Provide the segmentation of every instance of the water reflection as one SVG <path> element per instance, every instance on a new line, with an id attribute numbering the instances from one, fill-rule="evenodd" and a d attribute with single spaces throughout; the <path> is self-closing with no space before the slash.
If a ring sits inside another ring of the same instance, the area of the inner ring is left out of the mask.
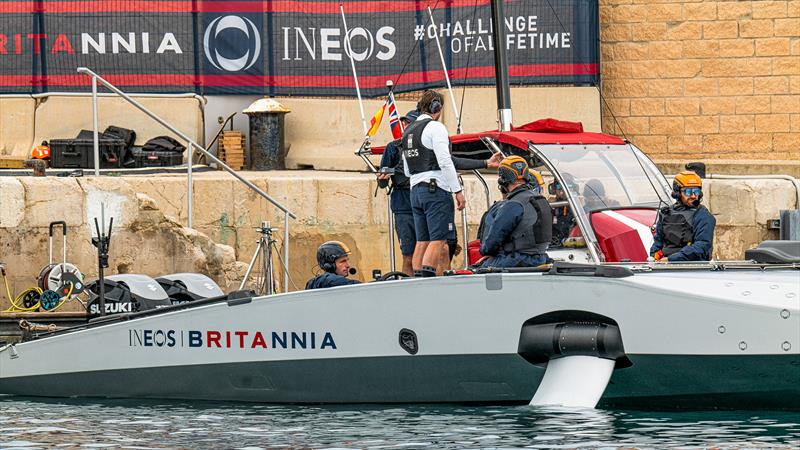
<path id="1" fill-rule="evenodd" d="M 437 405 L 415 406 L 290 406 L 165 402 L 93 401 L 82 400 L 48 401 L 0 397 L 0 448 L 103 447 L 128 448 L 193 448 L 436 449 L 521 448 L 537 449 L 617 447 L 660 448 L 677 446 L 734 448 L 749 447 L 800 447 L 800 425 L 797 413 L 769 412 L 651 412 L 580 409 L 534 408 L 525 406 L 503 407 L 441 406 Z"/>

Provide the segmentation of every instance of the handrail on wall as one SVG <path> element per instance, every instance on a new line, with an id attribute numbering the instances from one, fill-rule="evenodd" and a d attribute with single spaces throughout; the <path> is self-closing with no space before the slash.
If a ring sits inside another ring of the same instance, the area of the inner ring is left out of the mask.
<path id="1" fill-rule="evenodd" d="M 94 164 L 95 176 L 99 176 L 99 158 L 97 84 L 99 82 L 116 94 L 188 143 L 187 198 L 188 228 L 193 228 L 192 216 L 193 210 L 193 147 L 262 197 L 284 213 L 284 234 L 283 257 L 288 269 L 289 245 L 289 218 L 296 219 L 297 217 L 284 206 L 254 184 L 240 175 L 210 152 L 195 142 L 188 136 L 177 129 L 109 82 L 88 68 L 80 66 L 76 71 L 92 77 L 93 138 L 94 142 Z M 288 292 L 289 277 L 288 270 L 284 272 L 284 290 Z"/>

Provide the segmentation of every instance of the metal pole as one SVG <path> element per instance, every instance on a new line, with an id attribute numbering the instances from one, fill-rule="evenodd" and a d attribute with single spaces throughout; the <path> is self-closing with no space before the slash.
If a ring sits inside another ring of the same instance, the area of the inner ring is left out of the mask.
<path id="1" fill-rule="evenodd" d="M 187 225 L 189 229 L 193 229 L 193 167 L 193 156 L 194 150 L 193 145 L 191 141 L 189 141 L 188 146 L 189 153 L 188 157 L 187 184 L 188 184 L 187 191 L 187 212 L 188 216 Z"/>
<path id="2" fill-rule="evenodd" d="M 396 271 L 395 239 L 394 220 L 394 216 L 391 207 L 391 200 L 387 201 L 388 226 L 389 230 L 389 244 L 390 266 L 390 271 Z"/>
<path id="3" fill-rule="evenodd" d="M 463 245 L 462 249 L 464 264 L 464 268 L 467 268 L 469 264 L 468 254 L 467 250 L 468 246 L 468 234 L 467 213 L 466 206 L 462 211 L 462 237 Z"/>
<path id="4" fill-rule="evenodd" d="M 353 56 L 350 44 L 349 30 L 347 26 L 343 5 L 340 2 L 340 10 L 343 22 L 345 34 L 345 51 L 349 57 L 352 71 L 354 79 L 357 96 L 359 103 L 360 112 L 362 121 L 363 132 L 366 135 L 368 131 L 362 99 Z"/>
<path id="5" fill-rule="evenodd" d="M 97 76 L 92 76 L 92 99 L 93 121 L 93 140 L 94 162 L 94 175 L 99 176 L 100 163 L 99 148 L 98 126 L 97 81 Z"/>
<path id="6" fill-rule="evenodd" d="M 285 211 L 284 220 L 284 243 L 283 256 L 285 265 L 284 268 L 284 291 L 285 293 L 289 292 L 289 270 L 288 272 L 289 263 L 289 215 L 288 211 Z"/>
<path id="7" fill-rule="evenodd" d="M 505 33 L 503 0 L 492 0 L 491 5 L 494 52 L 496 83 L 496 89 L 498 113 L 499 131 L 510 131 L 512 120 L 511 104 L 507 62 L 505 45 L 506 41 Z"/>
<path id="8" fill-rule="evenodd" d="M 438 31 L 435 35 L 436 44 L 440 58 L 447 87 L 451 101 L 457 124 L 457 133 L 462 134 L 461 121 L 459 116 L 459 112 L 451 84 L 441 45 L 439 41 Z M 436 28 L 436 23 L 433 16 L 430 5 L 427 8 L 432 25 Z"/>
<path id="9" fill-rule="evenodd" d="M 477 169 L 474 169 L 473 172 L 477 177 L 481 184 L 482 184 L 485 196 L 486 201 L 486 205 L 487 211 L 491 206 L 491 202 L 489 189 L 487 184 L 485 180 Z"/>

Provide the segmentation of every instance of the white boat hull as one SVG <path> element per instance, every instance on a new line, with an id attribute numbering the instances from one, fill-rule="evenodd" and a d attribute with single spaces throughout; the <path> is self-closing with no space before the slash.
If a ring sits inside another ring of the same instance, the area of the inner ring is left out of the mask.
<path id="1" fill-rule="evenodd" d="M 0 349 L 0 393 L 24 395 L 191 399 L 305 403 L 530 402 L 544 374 L 546 366 L 531 364 L 518 354 L 522 324 L 531 318 L 558 311 L 580 311 L 608 317 L 618 325 L 630 367 L 615 370 L 601 402 L 626 405 L 661 403 L 680 406 L 793 407 L 800 405 L 800 273 L 796 271 L 752 271 L 716 272 L 698 271 L 639 274 L 623 278 L 527 274 L 494 274 L 407 280 L 293 293 L 242 301 L 223 302 L 141 317 L 47 337 Z M 399 344 L 399 331 L 412 330 L 418 338 L 418 352 L 411 354 Z"/>

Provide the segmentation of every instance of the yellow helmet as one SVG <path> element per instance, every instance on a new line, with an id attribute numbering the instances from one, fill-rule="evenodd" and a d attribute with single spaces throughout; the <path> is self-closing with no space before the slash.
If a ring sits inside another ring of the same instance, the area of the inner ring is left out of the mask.
<path id="1" fill-rule="evenodd" d="M 501 161 L 498 170 L 499 180 L 498 178 L 498 183 L 502 185 L 506 185 L 516 181 L 521 180 L 528 182 L 531 180 L 530 170 L 526 161 L 521 156 L 513 155 L 505 158 Z"/>
<path id="2" fill-rule="evenodd" d="M 544 191 L 545 183 L 543 178 L 541 174 L 537 171 L 533 169 L 528 169 L 530 177 L 532 182 L 535 181 L 536 186 L 534 186 L 534 187 L 538 186 L 542 193 Z"/>

